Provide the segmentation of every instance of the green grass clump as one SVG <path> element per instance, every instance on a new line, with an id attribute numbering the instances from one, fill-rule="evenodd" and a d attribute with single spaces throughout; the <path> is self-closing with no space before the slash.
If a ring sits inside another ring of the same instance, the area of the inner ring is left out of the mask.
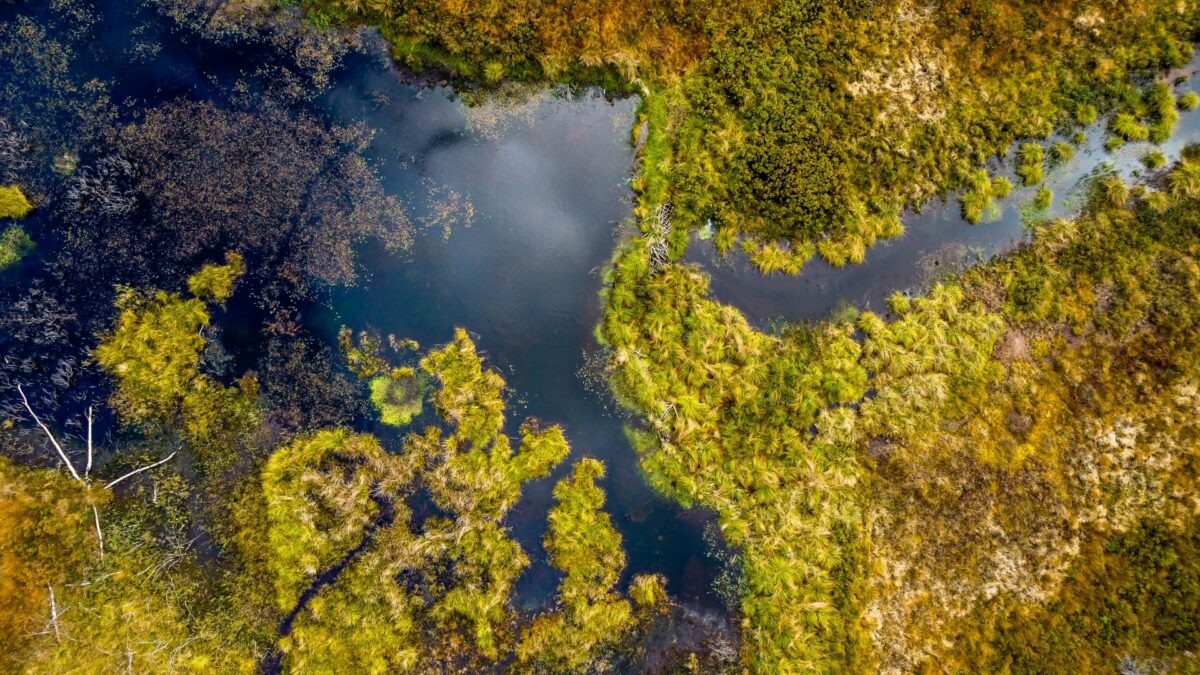
<path id="1" fill-rule="evenodd" d="M 1056 142 L 1052 147 L 1051 152 L 1055 163 L 1061 165 L 1070 162 L 1076 153 L 1076 148 L 1072 144 L 1064 142 Z"/>
<path id="2" fill-rule="evenodd" d="M 984 169 L 979 169 L 972 173 L 968 181 L 968 188 L 960 197 L 961 210 L 964 219 L 973 224 L 977 224 L 992 212 L 994 208 L 994 200 L 1005 198 L 1011 193 L 1012 183 L 1003 177 L 992 179 Z"/>
<path id="3" fill-rule="evenodd" d="M 1119 113 L 1115 115 L 1110 123 L 1110 130 L 1118 137 L 1124 141 L 1129 142 L 1135 142 L 1148 140 L 1150 136 L 1150 129 L 1144 125 L 1139 123 L 1136 116 L 1131 113 Z"/>
<path id="4" fill-rule="evenodd" d="M 0 186 L 0 218 L 20 219 L 28 215 L 33 209 L 33 205 L 19 186 Z"/>
<path id="5" fill-rule="evenodd" d="M 0 272 L 17 263 L 33 250 L 35 244 L 22 227 L 13 225 L 0 232 Z"/>
<path id="6" fill-rule="evenodd" d="M 1157 170 L 1163 167 L 1167 164 L 1167 158 L 1160 150 L 1153 150 L 1142 156 L 1142 162 L 1149 170 Z"/>
<path id="7" fill-rule="evenodd" d="M 1021 145 L 1018 151 L 1018 164 L 1016 172 L 1022 179 L 1024 186 L 1032 186 L 1041 183 L 1044 179 L 1044 150 L 1041 145 L 1034 143 L 1026 143 Z"/>
<path id="8" fill-rule="evenodd" d="M 1098 118 L 1098 112 L 1096 107 L 1091 104 L 1080 104 L 1075 111 L 1075 120 L 1079 125 L 1088 126 L 1096 122 Z"/>
<path id="9" fill-rule="evenodd" d="M 1186 111 L 1192 111 L 1199 107 L 1200 107 L 1200 95 L 1193 91 L 1188 91 L 1179 97 L 1178 102 L 1179 108 Z"/>
<path id="10" fill-rule="evenodd" d="M 1053 202 L 1053 193 L 1048 186 L 1042 185 L 1039 189 L 1032 203 L 1034 208 L 1039 211 L 1043 211 L 1049 209 Z"/>

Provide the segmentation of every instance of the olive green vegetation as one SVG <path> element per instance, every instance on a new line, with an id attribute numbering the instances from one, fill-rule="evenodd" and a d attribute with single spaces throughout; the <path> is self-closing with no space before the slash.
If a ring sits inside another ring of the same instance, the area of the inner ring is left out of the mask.
<path id="1" fill-rule="evenodd" d="M 1066 579 L 1088 540 L 1133 533 L 1150 517 L 1177 533 L 1188 525 L 1200 470 L 1200 422 L 1194 412 L 1200 390 L 1200 316 L 1194 299 L 1200 288 L 1200 165 L 1188 151 L 1167 177 L 1168 192 L 1128 187 L 1113 175 L 1096 179 L 1081 217 L 1036 225 L 1031 245 L 915 296 L 893 295 L 888 320 L 869 311 L 765 334 L 750 327 L 739 313 L 708 298 L 708 278 L 696 268 L 653 259 L 661 240 L 639 237 L 621 248 L 608 274 L 602 335 L 612 350 L 613 386 L 621 401 L 642 417 L 633 435 L 650 483 L 686 505 L 701 504 L 716 510 L 726 541 L 741 552 L 744 659 L 757 672 L 943 668 L 970 672 L 1032 656 L 1023 651 L 1040 628 L 1024 623 L 1021 636 L 996 643 L 983 668 L 961 655 L 1008 606 L 1023 605 L 1061 616 L 1051 603 L 1080 603 Z M 1151 584 L 1141 600 L 1165 612 L 1154 621 L 1183 623 L 1199 609 L 1187 601 L 1172 603 L 1170 584 Z M 1157 641 L 1155 657 L 1189 658 L 1179 642 Z M 1100 644 L 1077 638 L 1078 659 L 1100 662 Z"/>
<path id="2" fill-rule="evenodd" d="M 225 265 L 206 265 L 187 281 L 194 298 L 166 291 L 122 291 L 114 328 L 103 336 L 94 358 L 116 381 L 111 403 L 129 430 L 129 441 L 105 463 L 104 473 L 145 464 L 144 458 L 169 446 L 179 455 L 109 492 L 73 481 L 63 470 L 24 468 L 0 457 L 0 606 L 0 634 L 10 646 L 0 662 L 16 671 L 255 672 L 276 653 L 285 672 L 480 670 L 519 660 L 533 668 L 583 672 L 615 662 L 669 603 L 658 577 L 636 577 L 629 586 L 636 608 L 617 588 L 625 560 L 620 537 L 603 511 L 602 464 L 586 458 L 557 486 L 546 547 L 553 564 L 566 572 L 555 608 L 534 617 L 510 605 L 516 581 L 531 561 L 503 522 L 528 482 L 546 477 L 570 452 L 563 429 L 528 419 L 520 428 L 519 446 L 505 434 L 505 381 L 485 367 L 466 331 L 456 330 L 452 343 L 427 353 L 418 366 L 436 388 L 432 398 L 441 421 L 404 437 L 400 448 L 386 450 L 378 438 L 335 426 L 284 438 L 269 424 L 252 377 L 228 387 L 204 371 L 203 355 L 211 346 L 214 305 L 228 300 L 246 266 L 238 254 L 230 254 Z M 367 374 L 380 364 L 379 347 L 364 332 L 349 363 Z M 8 423 L 0 441 L 20 454 L 37 452 L 34 437 Z M 418 519 L 410 506 L 418 492 L 434 509 Z M 199 532 L 211 541 L 203 552 L 194 546 Z M 401 350 L 416 344 L 392 340 Z"/>
<path id="3" fill-rule="evenodd" d="M 1167 157 L 1159 150 L 1152 150 L 1143 156 L 1142 161 L 1145 166 L 1152 171 L 1156 171 L 1164 167 L 1167 163 Z"/>
<path id="4" fill-rule="evenodd" d="M 1180 108 L 1186 111 L 1192 111 L 1199 107 L 1200 107 L 1200 96 L 1191 90 L 1182 94 L 1179 98 L 1178 104 Z"/>
<path id="5" fill-rule="evenodd" d="M 1173 94 L 1161 81 L 1139 95 L 1134 77 L 1185 64 L 1192 53 L 1188 40 L 1200 25 L 1199 9 L 1164 0 L 1142 0 L 1117 7 L 1085 2 L 1050 5 L 1014 0 L 985 4 L 948 0 L 928 7 L 906 1 L 825 3 L 802 0 L 724 4 L 660 0 L 634 5 L 611 2 L 530 2 L 466 4 L 444 0 L 399 1 L 301 0 L 316 24 L 365 23 L 379 27 L 400 59 L 413 66 L 434 62 L 474 81 L 491 82 L 506 78 L 629 83 L 643 94 L 638 137 L 644 123 L 638 215 L 646 222 L 663 203 L 675 206 L 670 252 L 680 255 L 690 232 L 713 220 L 721 247 L 728 251 L 739 237 L 751 239 L 753 249 L 775 244 L 761 259 L 770 271 L 797 271 L 812 248 L 834 265 L 862 259 L 858 251 L 901 231 L 896 214 L 939 193 L 972 186 L 975 172 L 989 156 L 1001 155 L 1018 139 L 1048 137 L 1054 130 L 1093 123 L 1100 112 L 1116 111 L 1113 133 L 1162 142 L 1177 119 Z"/>
<path id="6" fill-rule="evenodd" d="M 0 186 L 0 219 L 18 219 L 26 217 L 33 210 L 33 206 L 19 186 Z"/>
<path id="7" fill-rule="evenodd" d="M 127 288 L 120 292 L 117 305 L 119 315 L 114 328 L 95 349 L 94 356 L 102 368 L 113 376 L 117 385 L 111 404 L 131 424 L 162 430 L 181 425 L 187 436 L 202 446 L 210 446 L 216 451 L 223 450 L 230 438 L 257 424 L 257 380 L 250 374 L 234 387 L 227 387 L 201 370 L 201 361 L 206 344 L 204 332 L 211 324 L 211 316 L 204 300 L 163 291 L 141 292 Z M 220 301 L 220 292 L 227 292 L 244 266 L 239 256 L 233 255 L 226 267 L 207 266 L 189 280 L 189 287 Z M 205 459 L 217 463 L 233 458 L 214 455 Z"/>
<path id="8" fill-rule="evenodd" d="M 34 243 L 22 227 L 13 224 L 0 232 L 0 272 L 21 261 L 34 247 Z"/>
<path id="9" fill-rule="evenodd" d="M 1194 655 L 1200 646 L 1200 586 L 1200 522 L 1194 521 L 1181 527 L 1149 521 L 1128 532 L 1106 538 L 1096 537 L 1086 543 L 1064 578 L 1059 598 L 1032 608 L 1010 601 L 997 602 L 1004 608 L 989 607 L 980 619 L 985 628 L 981 639 L 961 642 L 956 649 L 968 670 L 994 672 L 1112 672 L 1122 665 L 1126 671 L 1140 669 L 1162 672 L 1195 672 L 1200 666 Z"/>

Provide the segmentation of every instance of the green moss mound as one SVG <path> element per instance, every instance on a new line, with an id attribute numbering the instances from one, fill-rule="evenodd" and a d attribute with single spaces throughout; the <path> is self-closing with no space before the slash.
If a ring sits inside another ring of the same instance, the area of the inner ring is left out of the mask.
<path id="1" fill-rule="evenodd" d="M 371 400 L 379 414 L 382 422 L 387 425 L 399 427 L 405 426 L 422 413 L 426 387 L 426 381 L 412 368 L 397 368 L 390 373 L 372 378 L 369 383 Z"/>

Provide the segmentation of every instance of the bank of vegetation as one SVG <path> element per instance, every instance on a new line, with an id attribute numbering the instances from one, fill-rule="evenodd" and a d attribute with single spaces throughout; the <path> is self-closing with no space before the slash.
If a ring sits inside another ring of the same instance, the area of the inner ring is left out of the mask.
<path id="1" fill-rule="evenodd" d="M 851 310 L 830 320 L 764 333 L 750 326 L 737 310 L 709 298 L 707 276 L 697 268 L 656 258 L 662 239 L 638 237 L 620 249 L 609 272 L 602 335 L 612 350 L 613 383 L 619 399 L 641 417 L 634 439 L 651 483 L 678 500 L 715 509 L 726 541 L 741 552 L 744 659 L 757 672 L 916 670 L 931 667 L 968 671 L 1021 670 L 1052 672 L 1075 662 L 1115 671 L 1124 661 L 1195 666 L 1195 566 L 1173 557 L 1195 545 L 1200 355 L 1196 294 L 1200 287 L 1197 153 L 1190 150 L 1157 184 L 1130 188 L 1113 174 L 1097 177 L 1079 218 L 1037 224 L 1030 245 L 915 296 L 893 295 L 886 315 Z"/>

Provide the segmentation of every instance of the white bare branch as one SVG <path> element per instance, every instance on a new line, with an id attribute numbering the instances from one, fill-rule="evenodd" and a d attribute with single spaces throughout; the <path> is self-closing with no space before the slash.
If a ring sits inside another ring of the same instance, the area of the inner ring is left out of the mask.
<path id="1" fill-rule="evenodd" d="M 94 504 L 92 507 L 94 516 L 95 525 L 99 541 L 100 560 L 103 561 L 104 555 L 104 540 L 97 508 Z"/>
<path id="2" fill-rule="evenodd" d="M 58 615 L 53 588 L 52 585 L 48 585 L 50 606 L 51 610 L 51 620 L 56 638 L 57 641 L 61 641 L 61 636 L 58 621 Z"/>
<path id="3" fill-rule="evenodd" d="M 132 476 L 165 463 L 175 456 L 176 452 L 173 452 L 165 458 L 157 462 L 134 470 L 121 476 L 105 485 L 105 488 L 110 489 L 120 482 Z"/>
<path id="4" fill-rule="evenodd" d="M 73 477 L 80 482 L 84 482 L 76 470 L 61 446 L 54 437 L 50 430 L 40 419 L 33 410 L 20 384 L 18 384 L 17 389 L 21 396 L 25 407 L 36 423 L 44 432 L 68 469 Z"/>
<path id="5" fill-rule="evenodd" d="M 89 405 L 87 412 L 87 462 L 84 474 L 85 479 L 90 473 L 93 461 L 93 408 Z"/>

